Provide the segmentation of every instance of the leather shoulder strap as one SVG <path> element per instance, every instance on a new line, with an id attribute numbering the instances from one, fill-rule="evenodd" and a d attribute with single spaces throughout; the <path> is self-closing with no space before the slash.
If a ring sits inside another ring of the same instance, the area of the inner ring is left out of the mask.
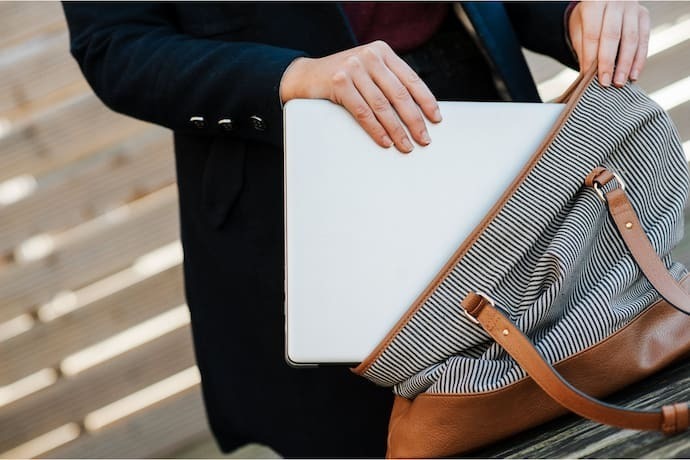
<path id="1" fill-rule="evenodd" d="M 671 275 L 651 244 L 625 191 L 625 186 L 618 175 L 602 167 L 594 169 L 586 179 L 585 184 L 594 187 L 606 204 L 610 215 L 620 235 L 636 263 L 642 272 L 662 298 L 677 309 L 686 314 L 690 315 L 690 296 Z M 615 177 L 618 186 L 607 192 L 603 192 L 603 187 Z"/>
<path id="2" fill-rule="evenodd" d="M 685 431 L 689 426 L 688 403 L 681 403 L 664 406 L 661 410 L 651 411 L 633 410 L 608 404 L 587 395 L 569 384 L 543 356 L 523 333 L 485 296 L 470 292 L 461 303 L 467 313 L 474 317 L 488 334 L 505 349 L 508 353 L 553 400 L 580 416 L 605 424 L 627 429 L 659 431 L 669 435 Z"/>
<path id="3" fill-rule="evenodd" d="M 687 402 L 663 406 L 661 410 L 651 411 L 632 410 L 608 404 L 587 395 L 570 385 L 541 354 L 530 341 L 485 295 L 471 291 L 462 302 L 462 306 L 468 314 L 478 322 L 490 336 L 506 350 L 509 354 L 553 400 L 577 414 L 601 423 L 628 429 L 660 431 L 668 435 L 687 430 L 690 423 Z M 607 205 L 609 213 L 629 251 L 643 273 L 658 292 L 666 301 L 682 312 L 690 315 L 690 296 L 669 273 L 647 237 L 636 213 L 624 189 L 625 185 L 618 175 L 602 167 L 597 167 L 585 179 L 585 185 L 594 187 L 600 197 Z M 602 188 L 615 178 L 619 186 L 606 192 Z"/>

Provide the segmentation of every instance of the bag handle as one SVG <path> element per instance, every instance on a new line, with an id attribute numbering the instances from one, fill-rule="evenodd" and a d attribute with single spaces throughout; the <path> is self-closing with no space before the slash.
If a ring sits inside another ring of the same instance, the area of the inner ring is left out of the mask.
<path id="1" fill-rule="evenodd" d="M 470 292 L 461 303 L 466 313 L 488 333 L 532 378 L 551 398 L 574 413 L 597 422 L 626 429 L 660 431 L 667 435 L 675 434 L 687 430 L 690 423 L 688 403 L 678 403 L 664 406 L 659 410 L 650 411 L 629 409 L 609 404 L 593 398 L 570 385 L 543 356 L 523 333 L 497 308 L 489 297 L 482 293 Z M 607 204 L 608 210 L 631 255 L 651 284 L 666 301 L 685 314 L 690 314 L 690 296 L 669 273 L 648 239 L 624 190 L 625 184 L 618 175 L 602 167 L 597 167 L 586 178 L 585 185 L 593 187 L 601 199 Z M 602 187 L 615 178 L 618 186 L 607 192 Z"/>

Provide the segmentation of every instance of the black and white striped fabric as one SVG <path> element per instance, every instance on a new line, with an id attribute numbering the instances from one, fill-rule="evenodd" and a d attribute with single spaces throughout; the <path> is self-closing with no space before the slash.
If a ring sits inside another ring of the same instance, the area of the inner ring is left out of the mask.
<path id="1" fill-rule="evenodd" d="M 628 323 L 659 297 L 628 253 L 595 190 L 584 186 L 585 176 L 599 164 L 617 172 L 627 184 L 627 191 L 646 232 L 673 277 L 680 280 L 687 268 L 670 259 L 670 250 L 681 240 L 683 232 L 683 210 L 688 190 L 688 166 L 675 128 L 665 112 L 632 83 L 622 88 L 601 88 L 595 78 L 587 87 L 570 116 L 530 174 L 466 254 L 363 375 L 375 383 L 393 387 L 395 393 L 411 399 L 420 393 L 474 393 L 498 389 L 525 377 L 525 373 L 507 354 L 463 314 L 459 303 L 469 290 L 486 292 L 532 340 L 548 361 L 555 363 L 601 341 Z"/>

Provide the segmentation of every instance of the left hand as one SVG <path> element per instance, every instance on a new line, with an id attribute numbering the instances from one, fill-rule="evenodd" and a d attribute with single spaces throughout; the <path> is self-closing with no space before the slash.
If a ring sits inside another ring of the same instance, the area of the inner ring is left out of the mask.
<path id="1" fill-rule="evenodd" d="M 629 79 L 633 81 L 638 79 L 646 61 L 650 31 L 650 19 L 648 10 L 634 1 L 581 1 L 573 9 L 568 22 L 570 38 L 580 63 L 580 69 L 585 70 L 591 66 L 596 57 L 598 61 L 598 81 L 604 86 L 608 86 L 613 82 L 615 86 L 622 87 Z"/>

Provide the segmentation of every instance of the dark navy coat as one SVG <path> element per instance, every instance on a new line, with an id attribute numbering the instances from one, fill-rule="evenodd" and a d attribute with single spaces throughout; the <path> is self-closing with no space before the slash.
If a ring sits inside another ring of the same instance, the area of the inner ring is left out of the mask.
<path id="1" fill-rule="evenodd" d="M 283 210 L 282 113 L 277 90 L 284 68 L 298 56 L 321 57 L 358 44 L 338 3 L 139 3 L 65 3 L 64 8 L 70 32 L 71 50 L 93 90 L 103 102 L 115 111 L 170 128 L 174 133 L 186 291 L 205 403 L 212 429 L 223 450 L 230 450 L 246 442 L 264 442 L 286 456 L 379 456 L 384 454 L 386 425 L 391 398 L 390 390 L 379 388 L 341 368 L 294 370 L 283 363 Z M 563 16 L 567 3 L 485 3 L 464 3 L 464 8 L 488 56 L 515 101 L 538 101 L 537 93 L 519 46 L 550 55 L 573 68 L 576 64 L 566 43 Z"/>

